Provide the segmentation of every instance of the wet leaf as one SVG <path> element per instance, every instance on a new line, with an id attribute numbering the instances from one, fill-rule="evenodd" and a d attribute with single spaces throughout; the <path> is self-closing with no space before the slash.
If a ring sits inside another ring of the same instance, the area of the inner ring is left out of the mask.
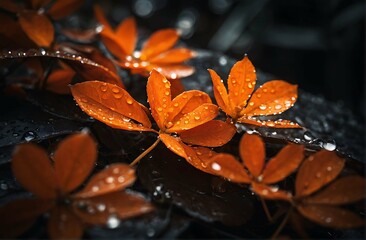
<path id="1" fill-rule="evenodd" d="M 46 87 L 47 90 L 60 94 L 69 94 L 70 92 L 69 84 L 71 84 L 71 82 L 74 76 L 75 76 L 75 72 L 71 70 L 67 69 L 58 69 L 60 70 L 56 70 L 51 73 L 47 80 Z"/>
<path id="2" fill-rule="evenodd" d="M 251 185 L 252 190 L 258 195 L 263 198 L 265 199 L 274 200 L 279 200 L 290 201 L 292 196 L 290 193 L 279 189 L 276 187 L 266 185 L 253 182 Z"/>
<path id="3" fill-rule="evenodd" d="M 360 227 L 364 226 L 364 221 L 357 215 L 347 210 L 332 206 L 316 205 L 302 205 L 297 208 L 303 216 L 311 220 L 326 227 L 339 228 L 351 228 Z"/>
<path id="4" fill-rule="evenodd" d="M 59 189 L 63 192 L 66 193 L 70 192 L 79 186 L 83 182 L 93 169 L 95 162 L 97 158 L 97 147 L 95 141 L 90 137 L 88 133 L 82 132 L 81 133 L 72 135 L 64 139 L 58 146 L 54 154 L 53 158 L 55 163 L 54 167 Z"/>
<path id="5" fill-rule="evenodd" d="M 63 18 L 71 14 L 82 6 L 84 2 L 84 0 L 57 0 L 59 1 L 55 1 L 54 3 L 47 12 L 53 19 L 58 20 Z"/>
<path id="6" fill-rule="evenodd" d="M 25 11 L 18 14 L 19 18 L 19 22 L 22 28 L 31 40 L 41 47 L 49 47 L 54 39 L 54 30 L 53 25 L 46 15 L 31 11 Z"/>
<path id="7" fill-rule="evenodd" d="M 150 60 L 151 63 L 156 64 L 163 64 L 180 63 L 188 60 L 195 56 L 195 54 L 192 50 L 185 48 L 174 48 L 156 56 L 151 59 Z"/>
<path id="8" fill-rule="evenodd" d="M 121 190 L 131 185 L 136 179 L 134 170 L 128 165 L 124 164 L 111 164 L 106 168 L 92 177 L 85 187 L 79 192 L 72 197 L 77 198 L 88 198 L 102 195 Z"/>
<path id="9" fill-rule="evenodd" d="M 136 100 L 135 100 L 123 89 L 117 86 L 110 84 L 97 81 L 89 81 L 87 82 L 77 84 L 71 87 L 71 91 L 75 99 L 83 111 L 94 118 L 112 127 L 120 129 L 135 131 L 150 131 L 151 124 L 144 110 Z M 139 122 L 137 124 L 133 121 Z"/>
<path id="10" fill-rule="evenodd" d="M 222 110 L 226 113 L 231 116 L 235 116 L 235 112 L 231 110 L 231 106 L 229 104 L 228 94 L 226 88 L 218 74 L 213 70 L 212 69 L 208 69 L 209 72 L 211 77 L 212 78 L 214 95 L 217 103 Z"/>
<path id="11" fill-rule="evenodd" d="M 336 152 L 330 152 L 325 150 L 321 150 L 307 158 L 303 163 L 300 168 L 297 174 L 295 186 L 296 197 L 302 197 L 311 194 L 335 179 L 344 167 L 345 160 L 337 156 Z"/>
<path id="12" fill-rule="evenodd" d="M 147 69 L 155 69 L 160 70 L 158 71 L 169 79 L 173 79 L 184 78 L 191 75 L 195 72 L 195 68 L 191 66 L 183 65 L 163 65 L 153 64 Z"/>
<path id="13" fill-rule="evenodd" d="M 48 155 L 45 150 L 41 148 L 34 144 L 29 143 L 18 145 L 15 149 L 13 155 L 12 163 L 12 167 L 13 173 L 20 184 L 29 191 L 36 195 L 38 197 L 44 199 L 52 199 L 56 197 L 56 188 L 57 184 L 53 169 Z"/>
<path id="14" fill-rule="evenodd" d="M 141 53 L 142 59 L 147 59 L 155 56 L 173 47 L 177 41 L 179 37 L 178 32 L 174 29 L 165 29 L 154 32 L 144 44 L 142 50 L 141 48 Z"/>
<path id="15" fill-rule="evenodd" d="M 0 208 L 0 214 L 5 217 L 0 218 L 0 236 L 8 238 L 14 238 L 25 232 L 27 230 L 33 225 L 37 217 L 38 217 L 52 207 L 53 203 L 49 201 L 42 201 L 38 199 L 20 199 L 11 202 L 5 205 Z"/>
<path id="16" fill-rule="evenodd" d="M 66 206 L 58 206 L 51 211 L 50 218 L 48 224 L 48 230 L 49 236 L 53 239 L 71 239 L 81 238 L 83 233 L 84 227 L 82 223 L 76 215 Z"/>
<path id="17" fill-rule="evenodd" d="M 184 142 L 189 144 L 210 147 L 216 147 L 221 146 L 225 144 L 230 141 L 236 132 L 236 127 L 231 124 L 216 120 L 212 120 L 203 124 L 191 129 L 185 131 L 180 133 L 180 137 Z"/>
<path id="18" fill-rule="evenodd" d="M 357 176 L 348 176 L 337 180 L 318 193 L 312 196 L 307 197 L 302 201 L 308 204 L 319 204 L 336 205 L 347 204 L 359 201 L 365 198 L 365 181 L 363 177 Z"/>
<path id="19" fill-rule="evenodd" d="M 159 137 L 164 144 L 165 144 L 167 148 L 179 156 L 184 157 L 182 158 L 187 158 L 187 155 L 183 146 L 181 145 L 183 144 L 180 139 L 172 136 L 168 134 L 160 134 Z"/>
<path id="20" fill-rule="evenodd" d="M 279 153 L 268 162 L 265 167 L 262 174 L 263 178 L 262 182 L 268 184 L 276 183 L 284 179 L 297 169 L 304 157 L 304 146 L 298 145 L 288 145 L 281 149 Z"/>
<path id="21" fill-rule="evenodd" d="M 120 41 L 119 42 L 119 46 L 123 48 L 123 52 L 127 55 L 132 55 L 137 43 L 137 31 L 136 22 L 134 18 L 131 17 L 124 20 L 124 21 L 119 24 L 116 30 L 116 36 L 121 39 L 124 39 Z"/>
<path id="22" fill-rule="evenodd" d="M 248 169 L 251 174 L 252 175 L 257 178 L 261 175 L 264 166 L 265 154 L 265 148 L 263 140 L 257 135 L 255 135 L 245 134 L 242 138 L 240 142 L 239 148 L 240 156 L 244 164 Z"/>

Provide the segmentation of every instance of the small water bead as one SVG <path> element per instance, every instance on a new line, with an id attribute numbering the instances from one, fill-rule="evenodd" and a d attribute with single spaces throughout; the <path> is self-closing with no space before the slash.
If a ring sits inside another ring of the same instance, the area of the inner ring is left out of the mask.
<path id="1" fill-rule="evenodd" d="M 162 112 L 163 109 L 160 107 L 159 108 L 158 106 L 157 111 Z"/>
<path id="2" fill-rule="evenodd" d="M 132 105 L 133 103 L 132 99 L 127 99 L 126 101 L 128 105 Z"/>
<path id="3" fill-rule="evenodd" d="M 119 176 L 117 180 L 119 183 L 123 183 L 125 180 L 126 179 L 122 176 Z"/>
<path id="4" fill-rule="evenodd" d="M 99 186 L 95 186 L 97 185 L 93 186 L 91 190 L 94 192 L 96 192 L 100 190 Z"/>
<path id="5" fill-rule="evenodd" d="M 28 142 L 34 140 L 37 136 L 37 134 L 31 131 L 27 131 L 29 132 L 24 133 L 23 138 L 26 142 Z"/>
<path id="6" fill-rule="evenodd" d="M 97 205 L 96 207 L 99 212 L 102 212 L 106 210 L 106 205 L 104 204 L 100 204 L 102 203 L 98 204 Z"/>
<path id="7" fill-rule="evenodd" d="M 267 106 L 263 104 L 259 106 L 259 109 L 262 110 L 266 110 L 267 108 Z"/>
<path id="8" fill-rule="evenodd" d="M 275 106 L 276 111 L 277 110 L 280 110 L 282 107 L 282 105 L 279 105 L 279 104 Z"/>
<path id="9" fill-rule="evenodd" d="M 334 151 L 336 148 L 337 147 L 335 141 L 333 140 L 328 142 L 323 142 L 322 144 L 322 148 L 324 148 L 326 150 L 330 151 Z"/>
<path id="10" fill-rule="evenodd" d="M 171 79 L 176 79 L 177 78 L 177 74 L 175 73 L 173 73 L 170 75 Z"/>
<path id="11" fill-rule="evenodd" d="M 114 182 L 114 178 L 112 177 L 108 177 L 105 179 L 106 183 L 113 183 Z"/>
<path id="12" fill-rule="evenodd" d="M 120 219 L 117 219 L 119 218 L 115 215 L 110 215 L 107 220 L 107 223 L 106 224 L 108 228 L 113 229 L 117 228 L 120 224 Z"/>
<path id="13" fill-rule="evenodd" d="M 314 137 L 311 132 L 307 131 L 305 131 L 303 135 L 303 137 L 306 141 L 310 141 L 314 140 Z"/>
<path id="14" fill-rule="evenodd" d="M 133 67 L 138 68 L 139 67 L 139 63 L 133 63 L 133 65 L 132 63 Z"/>
<path id="15" fill-rule="evenodd" d="M 221 66 L 225 66 L 227 63 L 227 59 L 225 57 L 221 56 L 219 59 L 219 63 Z"/>
<path id="16" fill-rule="evenodd" d="M 169 96 L 170 94 L 169 90 L 168 92 L 167 90 L 165 93 L 166 96 Z"/>
<path id="17" fill-rule="evenodd" d="M 174 124 L 170 121 L 166 124 L 166 125 L 167 128 L 171 128 Z"/>
<path id="18" fill-rule="evenodd" d="M 200 120 L 200 117 L 199 116 L 195 116 L 194 119 L 196 120 Z"/>
<path id="19" fill-rule="evenodd" d="M 214 162 L 211 164 L 211 168 L 216 171 L 220 171 L 221 169 L 221 167 L 218 163 Z"/>
<path id="20" fill-rule="evenodd" d="M 174 103 L 173 105 L 174 107 L 178 107 L 180 105 L 178 103 Z"/>
<path id="21" fill-rule="evenodd" d="M 247 85 L 249 89 L 252 89 L 253 87 L 252 83 L 248 83 L 248 85 Z"/>

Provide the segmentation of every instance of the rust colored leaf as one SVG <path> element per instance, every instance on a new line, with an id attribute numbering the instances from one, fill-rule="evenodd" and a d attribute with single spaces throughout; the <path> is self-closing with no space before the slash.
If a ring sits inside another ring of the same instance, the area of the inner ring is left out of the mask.
<path id="1" fill-rule="evenodd" d="M 344 167 L 345 160 L 337 156 L 336 152 L 325 151 L 327 150 L 322 150 L 307 158 L 303 163 L 300 168 L 297 174 L 295 186 L 296 197 L 302 197 L 311 194 L 335 179 Z"/>
<path id="2" fill-rule="evenodd" d="M 244 134 L 240 142 L 239 149 L 240 156 L 244 164 L 248 169 L 252 176 L 256 178 L 260 176 L 262 172 L 264 166 L 265 154 L 265 148 L 263 140 L 257 135 Z"/>
<path id="3" fill-rule="evenodd" d="M 150 58 L 159 54 L 173 47 L 177 41 L 179 37 L 178 32 L 174 29 L 165 29 L 154 32 L 145 43 L 142 48 L 141 51 L 141 56 L 142 60 L 144 60 Z"/>
<path id="4" fill-rule="evenodd" d="M 207 168 L 206 172 L 223 177 L 237 183 L 250 183 L 251 179 L 240 162 L 231 155 L 229 154 L 220 153 L 212 157 L 209 161 L 203 163 L 208 166 L 205 168 Z"/>
<path id="5" fill-rule="evenodd" d="M 279 128 L 302 128 L 301 126 L 296 123 L 286 120 L 281 119 L 273 121 L 271 120 L 264 120 L 266 121 L 255 119 L 256 118 L 251 118 L 241 117 L 243 118 L 239 118 L 238 121 L 240 123 L 248 124 L 258 126 L 264 127 Z"/>
<path id="6" fill-rule="evenodd" d="M 214 95 L 217 103 L 222 110 L 226 113 L 231 116 L 234 116 L 235 114 L 231 109 L 230 105 L 229 104 L 228 94 L 226 88 L 221 79 L 214 70 L 208 69 L 209 72 L 211 76 L 213 84 Z"/>
<path id="7" fill-rule="evenodd" d="M 262 182 L 268 184 L 276 183 L 282 180 L 288 176 L 297 169 L 304 157 L 304 146 L 300 145 L 296 145 L 290 144 L 281 149 L 280 152 L 267 163 L 262 174 L 263 178 Z"/>
<path id="8" fill-rule="evenodd" d="M 121 220 L 141 215 L 152 211 L 155 208 L 143 198 L 140 196 L 132 193 L 120 192 L 114 193 L 103 195 L 80 201 L 78 203 L 79 206 L 75 206 L 77 216 L 83 220 L 83 222 L 92 224 L 105 225 L 108 219 L 112 215 L 117 215 Z M 91 212 L 86 209 L 94 209 L 93 213 L 89 213 Z M 103 211 L 99 211 L 102 207 Z"/>
<path id="9" fill-rule="evenodd" d="M 19 5 L 13 2 L 15 1 L 11 0 L 3 0 L 1 1 L 0 2 L 0 9 L 4 9 L 5 10 L 13 13 L 17 13 L 23 10 L 23 8 Z"/>
<path id="10" fill-rule="evenodd" d="M 165 129 L 164 123 L 171 100 L 170 82 L 161 74 L 154 70 L 150 74 L 147 83 L 147 93 L 148 101 L 150 105 L 152 115 L 158 125 L 160 129 Z"/>
<path id="11" fill-rule="evenodd" d="M 253 191 L 254 192 L 261 197 L 265 199 L 274 200 L 279 200 L 290 201 L 292 195 L 288 192 L 278 189 L 278 187 L 275 187 L 257 183 L 256 182 L 252 182 L 251 187 Z"/>
<path id="12" fill-rule="evenodd" d="M 19 22 L 23 30 L 28 36 L 31 40 L 41 47 L 49 47 L 54 39 L 54 30 L 53 25 L 47 16 L 31 11 L 25 11 L 20 13 L 19 14 Z"/>
<path id="13" fill-rule="evenodd" d="M 302 205 L 297 208 L 301 214 L 310 220 L 322 225 L 326 227 L 339 228 L 351 228 L 360 227 L 364 226 L 364 221 L 357 215 L 347 210 L 332 206 L 316 205 Z"/>
<path id="14" fill-rule="evenodd" d="M 169 64 L 180 63 L 186 61 L 195 56 L 195 54 L 192 50 L 185 48 L 175 48 L 162 53 L 150 59 L 149 61 L 154 64 Z"/>
<path id="15" fill-rule="evenodd" d="M 201 105 L 192 111 L 185 114 L 179 119 L 175 122 L 173 122 L 173 126 L 167 130 L 172 133 L 175 132 L 181 132 L 196 127 L 205 123 L 213 119 L 217 116 L 218 112 L 218 107 L 215 105 L 210 103 L 206 103 Z"/>
<path id="16" fill-rule="evenodd" d="M 136 22 L 134 18 L 133 17 L 129 17 L 119 24 L 116 30 L 116 36 L 121 40 L 119 43 L 121 48 L 123 48 L 126 55 L 132 55 L 136 46 L 137 40 L 137 31 Z"/>
<path id="17" fill-rule="evenodd" d="M 185 88 L 180 79 L 176 79 L 174 80 L 169 80 L 171 84 L 171 97 L 174 98 L 180 94 L 184 92 Z"/>
<path id="18" fill-rule="evenodd" d="M 225 144 L 230 141 L 236 132 L 236 129 L 234 125 L 222 121 L 216 120 L 212 120 L 203 124 L 191 129 L 185 131 L 180 133 L 180 137 L 184 142 L 189 144 L 210 147 L 216 147 L 221 146 Z"/>
<path id="19" fill-rule="evenodd" d="M 158 71 L 169 79 L 173 79 L 182 78 L 192 75 L 195 71 L 194 67 L 185 65 L 164 65 L 152 64 L 151 63 L 150 68 L 155 69 L 159 70 Z"/>
<path id="20" fill-rule="evenodd" d="M 228 80 L 229 100 L 232 105 L 237 107 L 240 109 L 246 105 L 249 98 L 255 86 L 256 82 L 256 76 L 255 69 L 253 65 L 245 55 L 244 59 L 235 63 L 231 70 L 229 75 Z"/>
<path id="21" fill-rule="evenodd" d="M 159 137 L 164 144 L 165 144 L 167 148 L 176 154 L 184 158 L 187 158 L 187 156 L 183 147 L 182 146 L 183 143 L 177 138 L 167 134 L 160 134 Z"/>
<path id="22" fill-rule="evenodd" d="M 15 200 L 5 205 L 0 208 L 0 213 L 2 217 L 0 219 L 0 236 L 4 238 L 15 238 L 23 233 L 32 226 L 37 217 L 48 210 L 52 207 L 52 202 L 48 201 L 44 201 L 37 199 L 18 199 L 20 200 Z"/>
<path id="23" fill-rule="evenodd" d="M 38 9 L 45 6 L 51 2 L 51 0 L 31 0 L 30 3 L 31 1 L 31 5 L 33 9 Z"/>
<path id="24" fill-rule="evenodd" d="M 279 114 L 285 111 L 294 105 L 297 98 L 297 85 L 293 85 L 281 80 L 273 80 L 266 83 L 256 90 L 250 100 L 247 106 L 241 113 L 241 115 L 248 116 L 270 115 Z"/>
<path id="25" fill-rule="evenodd" d="M 68 85 L 70 84 L 72 80 L 75 75 L 75 71 L 68 69 L 60 69 L 53 71 L 50 75 L 47 80 L 46 87 L 47 90 L 60 94 L 68 94 L 70 93 L 70 89 Z"/>
<path id="26" fill-rule="evenodd" d="M 62 28 L 61 30 L 62 34 L 66 36 L 68 38 L 74 41 L 85 43 L 89 43 L 94 41 L 96 40 L 97 32 L 95 29 L 88 29 L 84 30 L 76 29 Z"/>
<path id="27" fill-rule="evenodd" d="M 168 110 L 165 124 L 166 124 L 168 128 L 172 126 L 173 125 L 168 122 L 176 122 L 186 114 L 194 110 L 201 105 L 205 103 L 211 103 L 211 101 L 210 97 L 206 93 L 196 90 L 189 90 L 191 91 L 187 91 L 183 92 L 177 96 L 172 100 Z"/>
<path id="28" fill-rule="evenodd" d="M 87 177 L 93 169 L 97 156 L 97 147 L 95 141 L 86 132 L 82 132 L 77 134 L 72 135 L 63 140 L 58 146 L 54 154 L 54 167 L 59 189 L 63 192 L 66 193 L 70 192 L 80 185 Z"/>
<path id="29" fill-rule="evenodd" d="M 84 2 L 84 0 L 57 0 L 59 1 L 55 1 L 55 2 L 48 11 L 48 13 L 53 19 L 58 20 L 59 20 L 73 13 L 74 12 L 82 6 Z"/>
<path id="30" fill-rule="evenodd" d="M 90 81 L 77 84 L 71 87 L 71 91 L 75 99 L 83 111 L 94 118 L 114 128 L 115 128 L 133 131 L 153 131 L 150 129 L 151 124 L 149 119 L 144 110 L 137 101 L 132 98 L 125 90 L 115 85 L 96 81 Z M 137 124 L 133 121 L 139 122 Z"/>
<path id="31" fill-rule="evenodd" d="M 134 182 L 136 178 L 134 170 L 128 165 L 124 164 L 112 164 L 108 166 L 108 167 L 92 177 L 84 189 L 73 196 L 76 198 L 86 198 L 98 196 L 112 192 L 115 192 L 123 189 L 129 186 Z"/>
<path id="32" fill-rule="evenodd" d="M 59 206 L 55 208 L 51 213 L 50 218 L 48 222 L 48 230 L 49 236 L 53 239 L 80 239 L 83 233 L 84 227 L 82 223 L 78 217 L 66 206 Z"/>
<path id="33" fill-rule="evenodd" d="M 44 199 L 52 199 L 56 197 L 56 180 L 52 166 L 47 154 L 43 149 L 33 144 L 29 143 L 27 144 L 18 145 L 13 152 L 12 167 L 13 172 L 18 182 L 26 189 L 31 192 L 38 197 Z"/>
<path id="34" fill-rule="evenodd" d="M 329 185 L 325 189 L 314 195 L 308 197 L 303 200 L 306 203 L 316 204 L 339 205 L 351 203 L 359 201 L 365 198 L 365 181 L 363 177 L 357 176 L 348 176 L 337 180 Z"/>

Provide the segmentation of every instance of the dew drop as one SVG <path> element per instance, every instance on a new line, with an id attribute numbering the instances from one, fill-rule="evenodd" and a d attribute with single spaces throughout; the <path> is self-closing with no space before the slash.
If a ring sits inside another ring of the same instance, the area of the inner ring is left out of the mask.
<path id="1" fill-rule="evenodd" d="M 259 106 L 260 110 L 266 110 L 267 108 L 267 106 L 263 104 Z"/>
<path id="2" fill-rule="evenodd" d="M 195 116 L 194 119 L 196 120 L 200 120 L 200 117 L 199 116 Z"/>
<path id="3" fill-rule="evenodd" d="M 322 147 L 326 150 L 330 151 L 334 151 L 336 148 L 336 144 L 334 140 L 331 141 L 322 143 Z"/>
<path id="4" fill-rule="evenodd" d="M 100 90 L 103 92 L 106 92 L 107 90 L 107 84 L 105 83 L 100 86 Z"/>
<path id="5" fill-rule="evenodd" d="M 127 104 L 132 105 L 133 103 L 132 99 L 127 99 L 127 102 L 126 100 Z"/>
<path id="6" fill-rule="evenodd" d="M 120 220 L 118 219 L 116 215 L 110 215 L 107 220 L 107 223 L 106 224 L 108 228 L 113 229 L 117 228 L 120 224 Z"/>
<path id="7" fill-rule="evenodd" d="M 169 90 L 168 92 L 167 90 L 165 93 L 166 96 L 169 96 L 170 94 Z"/>
<path id="8" fill-rule="evenodd" d="M 114 182 L 114 178 L 112 177 L 108 177 L 104 180 L 108 183 L 113 183 Z"/>
<path id="9" fill-rule="evenodd" d="M 166 125 L 167 128 L 171 128 L 174 124 L 170 121 L 166 124 Z"/>
<path id="10" fill-rule="evenodd" d="M 118 88 L 114 87 L 112 89 L 113 94 L 114 93 L 119 93 L 120 91 Z"/>
<path id="11" fill-rule="evenodd" d="M 220 171 L 221 169 L 221 167 L 218 163 L 214 162 L 211 164 L 211 168 L 216 171 Z"/>
<path id="12" fill-rule="evenodd" d="M 253 106 L 254 104 L 254 102 L 249 102 L 249 106 Z"/>
<path id="13" fill-rule="evenodd" d="M 25 133 L 24 132 L 23 139 L 27 142 L 34 140 L 37 136 L 36 133 L 32 132 L 33 131 L 29 131 Z"/>
<path id="14" fill-rule="evenodd" d="M 122 176 L 119 176 L 117 180 L 119 183 L 123 183 L 125 180 L 126 179 Z"/>
<path id="15" fill-rule="evenodd" d="M 177 78 L 177 74 L 175 73 L 173 73 L 170 75 L 171 79 L 176 79 Z"/>
<path id="16" fill-rule="evenodd" d="M 312 132 L 306 131 L 305 131 L 303 135 L 303 138 L 307 141 L 311 141 L 315 138 L 314 137 L 311 133 Z"/>
<path id="17" fill-rule="evenodd" d="M 99 191 L 99 186 L 93 186 L 92 189 L 93 192 L 95 192 Z"/>
<path id="18" fill-rule="evenodd" d="M 280 110 L 282 107 L 282 105 L 279 105 L 279 104 L 275 106 L 276 111 L 277 110 Z"/>
<path id="19" fill-rule="evenodd" d="M 96 207 L 99 212 L 101 212 L 105 211 L 106 207 L 106 205 L 104 204 L 98 204 Z"/>
<path id="20" fill-rule="evenodd" d="M 160 112 L 162 112 L 163 109 L 160 107 L 159 107 L 156 109 Z"/>

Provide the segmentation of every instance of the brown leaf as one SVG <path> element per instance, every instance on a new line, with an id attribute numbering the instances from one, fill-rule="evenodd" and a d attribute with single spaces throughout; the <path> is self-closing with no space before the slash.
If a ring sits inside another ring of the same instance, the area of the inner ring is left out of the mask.
<path id="1" fill-rule="evenodd" d="M 278 189 L 278 187 L 275 187 L 257 183 L 256 182 L 252 182 L 251 187 L 254 192 L 261 197 L 265 199 L 274 200 L 279 200 L 290 201 L 292 196 L 291 197 L 291 193 Z"/>
<path id="2" fill-rule="evenodd" d="M 136 178 L 134 170 L 129 165 L 123 164 L 111 164 L 106 168 L 92 177 L 86 186 L 79 192 L 72 197 L 79 198 L 86 198 L 98 196 L 121 190 L 133 184 Z"/>
<path id="3" fill-rule="evenodd" d="M 158 125 L 160 129 L 164 130 L 165 128 L 164 124 L 168 109 L 171 102 L 171 98 L 170 83 L 166 78 L 157 71 L 153 70 L 150 74 L 147 83 L 147 95 L 149 104 L 151 109 L 151 113 L 153 117 Z"/>
<path id="4" fill-rule="evenodd" d="M 296 197 L 302 197 L 311 194 L 335 179 L 344 167 L 345 160 L 337 156 L 336 152 L 325 151 L 327 150 L 322 150 L 307 158 L 303 163 L 300 168 L 297 174 L 295 186 Z"/>
<path id="5" fill-rule="evenodd" d="M 239 145 L 239 150 L 240 156 L 244 164 L 248 169 L 251 175 L 257 178 L 261 175 L 264 166 L 265 154 L 265 148 L 263 140 L 257 135 L 244 134 L 242 138 Z"/>
<path id="6" fill-rule="evenodd" d="M 297 98 L 297 85 L 293 85 L 281 80 L 272 80 L 264 84 L 253 93 L 253 95 L 250 99 L 248 104 L 246 108 L 242 110 L 240 114 L 246 116 L 251 116 L 270 115 L 279 114 L 283 112 L 293 106 Z"/>
<path id="7" fill-rule="evenodd" d="M 267 163 L 262 174 L 263 178 L 262 182 L 266 184 L 270 184 L 278 182 L 282 180 L 288 176 L 297 169 L 304 157 L 304 146 L 300 145 L 296 145 L 290 144 L 281 149 L 280 152 Z"/>
<path id="8" fill-rule="evenodd" d="M 173 47 L 177 41 L 179 37 L 178 32 L 174 29 L 165 29 L 154 32 L 151 36 L 150 36 L 144 44 L 142 49 L 141 50 L 141 58 L 142 60 L 146 60 L 155 56 Z"/>
<path id="9" fill-rule="evenodd" d="M 235 63 L 231 70 L 229 75 L 228 80 L 229 100 L 232 105 L 240 109 L 246 105 L 249 98 L 254 89 L 256 82 L 256 77 L 255 68 L 246 55 L 242 60 Z"/>
<path id="10" fill-rule="evenodd" d="M 50 215 L 50 218 L 48 224 L 48 233 L 52 239 L 77 239 L 81 238 L 83 233 L 84 227 L 82 223 L 78 217 L 73 213 L 69 207 L 65 206 L 59 206 L 54 208 Z"/>
<path id="11" fill-rule="evenodd" d="M 296 123 L 286 120 L 281 119 L 273 121 L 271 120 L 260 120 L 253 118 L 242 117 L 238 119 L 239 124 L 240 123 L 248 124 L 252 125 L 264 127 L 279 128 L 302 128 L 301 126 Z"/>
<path id="12" fill-rule="evenodd" d="M 12 0 L 4 0 L 0 1 L 0 9 L 4 9 L 5 10 L 13 13 L 17 13 L 23 10 L 23 7 L 13 2 L 15 1 Z"/>
<path id="13" fill-rule="evenodd" d="M 54 92 L 60 94 L 68 94 L 70 93 L 70 89 L 68 85 L 70 84 L 72 80 L 75 75 L 75 71 L 68 69 L 59 69 L 54 71 L 49 75 L 49 76 L 46 83 L 46 89 L 52 92 Z"/>
<path id="14" fill-rule="evenodd" d="M 120 39 L 119 43 L 120 47 L 124 49 L 124 53 L 127 55 L 132 55 L 135 49 L 137 41 L 137 31 L 136 22 L 134 18 L 133 17 L 129 17 L 119 24 L 116 30 L 116 36 Z"/>
<path id="15" fill-rule="evenodd" d="M 188 60 L 195 56 L 195 54 L 192 50 L 185 48 L 175 48 L 170 50 L 169 50 L 158 55 L 149 60 L 150 63 L 157 64 L 157 65 L 162 64 L 175 64 L 183 62 Z"/>
<path id="16" fill-rule="evenodd" d="M 25 11 L 18 14 L 20 24 L 23 30 L 28 36 L 31 40 L 41 47 L 49 47 L 54 39 L 54 29 L 53 25 L 47 16 L 31 11 Z"/>
<path id="17" fill-rule="evenodd" d="M 97 81 L 87 81 L 89 82 L 80 83 L 72 86 L 71 91 L 75 99 L 83 111 L 94 118 L 114 128 L 122 129 L 132 131 L 152 131 L 150 121 L 144 110 L 137 101 L 132 98 L 125 90 L 114 85 Z M 139 123 L 134 123 L 131 119 L 136 121 Z"/>
<path id="18" fill-rule="evenodd" d="M 57 178 L 58 184 L 59 189 L 64 193 L 70 192 L 79 186 L 87 177 L 91 172 L 94 166 L 95 162 L 97 158 L 97 147 L 95 142 L 88 133 L 82 132 L 77 134 L 72 135 L 64 139 L 58 146 L 54 154 L 53 158 L 55 163 L 54 164 L 55 174 Z"/>
<path id="19" fill-rule="evenodd" d="M 164 144 L 165 144 L 167 148 L 176 154 L 184 158 L 187 158 L 187 156 L 183 147 L 182 146 L 183 142 L 182 144 L 181 140 L 168 134 L 160 134 L 159 137 Z"/>
<path id="20" fill-rule="evenodd" d="M 57 0 L 50 8 L 48 11 L 48 13 L 53 19 L 58 20 L 59 20 L 71 14 L 81 7 L 83 5 L 84 1 L 85 0 Z"/>
<path id="21" fill-rule="evenodd" d="M 8 238 L 15 238 L 23 233 L 32 226 L 36 219 L 38 217 L 42 214 L 47 211 L 51 208 L 53 203 L 50 201 L 44 201 L 37 199 L 19 199 L 11 202 L 5 205 L 0 208 L 0 215 L 4 217 L 0 217 L 0 236 Z"/>
<path id="22" fill-rule="evenodd" d="M 43 149 L 32 143 L 18 145 L 15 149 L 13 153 L 12 166 L 13 173 L 17 180 L 22 186 L 35 195 L 40 198 L 45 199 L 52 199 L 56 197 L 56 180 L 53 168 L 52 168 L 50 160 L 47 154 Z"/>
<path id="23" fill-rule="evenodd" d="M 332 206 L 316 205 L 302 205 L 297 207 L 297 208 L 301 214 L 310 220 L 322 225 L 326 227 L 339 228 L 351 228 L 360 227 L 364 226 L 364 221 L 357 215 L 347 210 Z"/>
<path id="24" fill-rule="evenodd" d="M 236 132 L 236 127 L 233 125 L 222 121 L 216 120 L 212 120 L 203 124 L 191 129 L 184 131 L 180 133 L 180 137 L 182 141 L 189 144 L 210 147 L 216 147 L 221 146 L 225 144 L 230 141 Z"/>
<path id="25" fill-rule="evenodd" d="M 365 181 L 363 177 L 357 176 L 348 176 L 337 180 L 329 185 L 325 189 L 314 195 L 303 199 L 303 202 L 307 203 L 316 204 L 339 205 L 351 203 L 359 201 L 365 198 Z"/>

